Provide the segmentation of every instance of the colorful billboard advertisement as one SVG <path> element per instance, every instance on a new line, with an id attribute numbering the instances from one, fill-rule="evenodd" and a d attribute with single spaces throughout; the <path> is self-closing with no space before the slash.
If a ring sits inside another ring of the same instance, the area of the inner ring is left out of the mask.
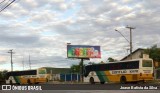
<path id="1" fill-rule="evenodd" d="M 70 58 L 101 58 L 101 55 L 100 46 L 94 46 L 80 45 L 67 45 L 67 57 Z"/>

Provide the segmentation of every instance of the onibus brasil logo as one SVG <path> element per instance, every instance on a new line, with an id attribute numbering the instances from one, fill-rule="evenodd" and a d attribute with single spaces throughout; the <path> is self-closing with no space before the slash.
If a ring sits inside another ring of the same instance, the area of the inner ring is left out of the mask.
<path id="1" fill-rule="evenodd" d="M 42 90 L 42 87 L 40 86 L 24 86 L 10 85 L 2 85 L 2 90 Z"/>

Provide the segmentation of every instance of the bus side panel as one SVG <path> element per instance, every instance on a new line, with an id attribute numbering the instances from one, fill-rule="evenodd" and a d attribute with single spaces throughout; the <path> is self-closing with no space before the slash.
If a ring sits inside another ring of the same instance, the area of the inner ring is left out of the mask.
<path id="1" fill-rule="evenodd" d="M 38 83 L 44 83 L 48 81 L 47 78 L 37 78 L 36 81 Z"/>
<path id="2" fill-rule="evenodd" d="M 105 71 L 106 76 L 108 77 L 108 81 L 111 82 L 117 82 L 119 79 L 120 78 L 116 76 L 118 75 L 112 75 L 110 71 Z"/>
<path id="3" fill-rule="evenodd" d="M 37 79 L 35 78 L 30 78 L 31 83 L 33 84 L 37 83 Z"/>
<path id="4" fill-rule="evenodd" d="M 121 76 L 125 76 L 127 81 L 128 82 L 139 81 L 140 80 L 139 77 L 139 73 L 136 72 L 135 74 L 129 74 L 131 73 L 123 74 L 112 74 L 112 71 L 95 71 L 97 72 L 92 71 L 92 73 L 91 71 L 87 77 L 86 77 L 84 81 L 87 82 L 85 81 L 89 82 L 89 80 L 92 76 L 93 77 L 95 82 L 120 82 L 120 80 Z"/>
<path id="5" fill-rule="evenodd" d="M 94 78 L 94 82 L 100 82 L 99 76 L 98 78 L 96 71 L 95 73 L 95 71 L 91 71 L 86 78 L 85 76 L 84 78 L 84 82 L 88 82 L 86 83 L 90 82 L 90 79 L 91 77 Z"/>
<path id="6" fill-rule="evenodd" d="M 109 72 L 111 71 L 96 71 L 96 74 L 94 75 L 89 74 L 90 77 L 94 77 L 96 83 L 97 82 L 118 82 L 119 81 L 119 77 L 117 77 L 121 75 L 113 75 Z M 98 76 L 98 80 L 96 79 Z M 97 77 L 96 78 L 96 76 L 97 76 Z"/>
<path id="7" fill-rule="evenodd" d="M 112 71 L 105 71 L 106 75 L 107 76 L 108 76 L 109 81 L 112 82 L 120 82 L 121 77 L 124 76 L 125 76 L 127 81 L 129 82 L 134 81 L 138 81 L 138 77 L 139 73 L 137 72 L 133 73 L 135 74 L 131 73 L 133 74 L 129 73 L 131 71 L 129 70 L 134 70 L 132 69 L 128 70 L 125 70 L 128 72 L 123 74 L 122 72 L 122 74 L 118 73 L 116 74 L 112 74 Z M 138 69 L 137 70 L 138 72 Z"/>
<path id="8" fill-rule="evenodd" d="M 27 84 L 27 78 L 20 78 L 21 83 L 19 84 Z"/>
<path id="9" fill-rule="evenodd" d="M 20 84 L 21 83 L 20 78 L 20 76 L 13 76 L 13 77 L 17 84 Z"/>
<path id="10" fill-rule="evenodd" d="M 108 78 L 110 82 L 120 82 L 120 80 L 121 76 L 125 76 L 127 81 L 130 82 L 139 80 L 138 79 L 138 74 L 133 74 L 135 75 L 131 74 L 120 74 L 122 75 L 118 74 L 116 75 L 109 75 Z"/>
<path id="11" fill-rule="evenodd" d="M 14 77 L 12 76 L 11 75 L 8 79 L 7 81 L 6 79 L 6 84 L 10 84 L 12 82 L 14 84 L 16 84 L 17 83 Z M 11 81 L 11 82 L 10 83 L 10 81 Z"/>
<path id="12" fill-rule="evenodd" d="M 96 71 L 96 73 L 98 77 L 100 82 L 109 82 L 108 76 L 106 75 L 105 71 Z"/>
<path id="13" fill-rule="evenodd" d="M 153 70 L 148 68 L 149 69 L 144 68 L 140 68 L 140 73 L 143 73 L 140 75 L 139 73 L 138 78 L 140 80 L 147 80 L 145 81 L 149 80 L 153 80 L 154 78 L 153 74 Z"/>
<path id="14" fill-rule="evenodd" d="M 139 80 L 147 80 L 145 81 L 149 80 L 153 80 L 154 78 L 152 74 L 142 74 L 142 76 L 139 76 Z"/>
<path id="15" fill-rule="evenodd" d="M 108 71 L 96 71 L 96 75 L 98 78 L 100 82 L 108 82 L 117 81 L 118 79 L 117 75 L 110 75 L 112 74 Z M 94 75 L 93 77 L 95 77 Z"/>
<path id="16" fill-rule="evenodd" d="M 21 79 L 21 84 L 28 84 L 27 80 L 29 79 L 30 81 L 30 83 L 34 84 L 39 83 L 43 83 L 47 82 L 47 79 L 45 78 L 21 78 L 20 81 Z"/>

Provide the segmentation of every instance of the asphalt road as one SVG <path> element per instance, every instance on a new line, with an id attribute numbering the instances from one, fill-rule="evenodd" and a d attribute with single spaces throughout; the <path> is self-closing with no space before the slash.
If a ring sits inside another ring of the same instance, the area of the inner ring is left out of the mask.
<path id="1" fill-rule="evenodd" d="M 44 90 L 42 91 L 0 91 L 0 93 L 160 93 L 160 91 L 152 90 L 136 90 L 138 91 L 134 90 Z"/>
<path id="2" fill-rule="evenodd" d="M 159 90 L 160 92 L 160 84 L 92 84 L 94 85 L 88 84 L 51 84 L 47 85 L 41 85 L 43 90 L 47 90 L 45 89 L 50 90 Z"/>

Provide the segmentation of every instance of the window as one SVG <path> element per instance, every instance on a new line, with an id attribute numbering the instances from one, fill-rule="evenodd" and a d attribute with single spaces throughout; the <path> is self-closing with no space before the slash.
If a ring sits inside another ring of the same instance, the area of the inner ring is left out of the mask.
<path id="1" fill-rule="evenodd" d="M 145 67 L 152 67 L 152 61 L 150 60 L 143 60 L 142 66 Z"/>
<path id="2" fill-rule="evenodd" d="M 45 69 L 39 69 L 39 74 L 45 74 L 46 73 Z"/>
<path id="3" fill-rule="evenodd" d="M 86 77 L 90 71 L 101 71 L 112 70 L 116 70 L 131 69 L 138 69 L 139 67 L 139 60 L 135 61 L 128 61 L 115 63 L 101 64 L 96 64 L 85 66 L 85 71 L 86 69 L 85 73 Z"/>

